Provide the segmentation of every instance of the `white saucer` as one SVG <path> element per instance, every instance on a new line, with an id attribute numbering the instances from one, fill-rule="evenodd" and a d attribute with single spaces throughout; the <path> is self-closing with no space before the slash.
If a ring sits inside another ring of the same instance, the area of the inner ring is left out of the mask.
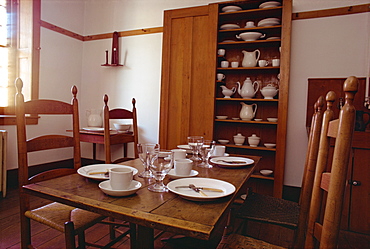
<path id="1" fill-rule="evenodd" d="M 181 178 L 194 177 L 198 175 L 199 173 L 199 172 L 195 170 L 191 170 L 191 171 L 190 175 L 176 175 L 175 170 L 173 169 L 171 169 L 168 174 L 171 179 L 177 179 Z"/>
<path id="2" fill-rule="evenodd" d="M 223 157 L 228 157 L 230 155 L 228 153 L 224 153 Z M 221 156 L 211 155 L 212 159 L 214 157 L 219 157 Z"/>
<path id="3" fill-rule="evenodd" d="M 112 189 L 110 184 L 110 180 L 106 180 L 108 181 L 104 181 L 99 184 L 99 188 L 106 194 L 112 196 L 126 196 L 134 194 L 142 185 L 141 183 L 135 180 L 133 180 L 129 188 L 125 190 L 114 190 Z"/>

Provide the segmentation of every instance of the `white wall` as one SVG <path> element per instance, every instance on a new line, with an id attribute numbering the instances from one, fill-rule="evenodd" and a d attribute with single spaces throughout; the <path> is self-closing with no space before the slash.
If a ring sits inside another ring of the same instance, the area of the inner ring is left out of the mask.
<path id="1" fill-rule="evenodd" d="M 70 100 L 69 89 L 74 84 L 78 85 L 82 128 L 86 125 L 86 109 L 103 107 L 103 96 L 106 92 L 110 96 L 109 106 L 131 108 L 131 98 L 136 97 L 139 119 L 140 141 L 158 142 L 162 39 L 162 33 L 120 38 L 121 62 L 125 62 L 125 66 L 120 68 L 107 68 L 99 66 L 106 61 L 104 51 L 111 48 L 111 39 L 82 42 L 42 28 L 41 45 L 40 97 L 44 97 Z M 307 78 L 322 77 L 346 77 L 350 75 L 365 76 L 367 70 L 366 65 L 369 32 L 370 14 L 357 14 L 353 15 L 293 21 L 292 40 L 290 100 L 288 123 L 288 140 L 285 185 L 300 186 L 307 141 L 305 125 L 307 86 Z M 42 0 L 42 19 L 53 24 L 83 35 L 88 35 L 162 26 L 163 10 L 201 5 L 217 1 L 197 0 L 89 0 Z M 293 12 L 339 7 L 367 3 L 369 0 L 339 0 L 321 1 L 293 0 Z M 9 139 L 9 151 L 13 152 L 8 157 L 8 169 L 16 168 L 16 149 L 15 140 Z M 40 163 L 57 160 L 65 155 L 51 155 L 56 157 L 40 157 L 33 163 Z M 83 157 L 91 157 L 91 145 L 83 143 Z M 15 137 L 15 129 L 11 126 L 0 127 L 10 131 L 10 137 Z M 33 128 L 42 129 L 51 125 L 43 121 Z M 98 147 L 99 151 L 98 158 L 103 158 L 102 148 Z M 118 147 L 116 153 L 122 153 Z"/>

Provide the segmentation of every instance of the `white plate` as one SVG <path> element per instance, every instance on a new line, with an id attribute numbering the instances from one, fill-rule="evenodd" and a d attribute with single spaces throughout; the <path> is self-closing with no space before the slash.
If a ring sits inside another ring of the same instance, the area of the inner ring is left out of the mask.
<path id="1" fill-rule="evenodd" d="M 236 24 L 224 24 L 220 26 L 220 29 L 224 30 L 233 29 L 240 29 L 240 26 Z"/>
<path id="2" fill-rule="evenodd" d="M 201 178 L 195 177 L 197 178 L 184 178 L 175 180 L 167 184 L 167 188 L 172 192 L 177 194 L 186 199 L 194 201 L 210 201 L 215 200 L 219 198 L 227 196 L 235 192 L 235 186 L 227 182 L 220 180 L 208 178 Z M 202 190 L 208 196 L 203 196 L 193 190 L 189 188 L 176 188 L 176 186 L 188 186 L 189 184 L 193 184 L 198 187 L 202 187 L 215 188 L 223 190 L 223 192 L 217 192 Z"/>
<path id="3" fill-rule="evenodd" d="M 81 129 L 87 131 L 92 131 L 99 132 L 104 131 L 104 128 L 100 127 L 86 127 Z"/>
<path id="4" fill-rule="evenodd" d="M 136 168 L 124 165 L 118 164 L 93 164 L 95 165 L 91 165 L 80 167 L 77 171 L 78 174 L 85 177 L 98 180 L 107 180 L 110 178 L 104 175 L 104 173 L 100 174 L 92 174 L 90 173 L 97 172 L 107 172 L 110 168 L 121 167 L 129 168 L 133 170 L 133 175 L 137 174 L 138 172 L 138 170 Z"/>
<path id="5" fill-rule="evenodd" d="M 133 180 L 129 188 L 125 190 L 114 190 L 111 188 L 110 181 L 108 180 L 106 181 L 104 181 L 99 184 L 99 188 L 106 194 L 112 196 L 126 196 L 134 194 L 142 185 L 141 183 L 135 180 Z"/>
<path id="6" fill-rule="evenodd" d="M 260 27 L 265 27 L 279 25 L 280 23 L 280 21 L 268 20 L 264 21 L 262 21 L 258 22 L 257 26 Z"/>
<path id="7" fill-rule="evenodd" d="M 189 154 L 190 153 L 192 153 L 192 151 L 189 145 L 178 145 L 177 147 L 180 149 L 184 149 L 187 151 L 185 152 Z"/>
<path id="8" fill-rule="evenodd" d="M 276 1 L 267 1 L 269 2 L 265 2 L 259 5 L 259 8 L 268 8 L 277 7 L 281 5 L 281 3 Z"/>
<path id="9" fill-rule="evenodd" d="M 226 6 L 221 9 L 223 12 L 229 12 L 238 11 L 242 10 L 242 8 L 238 6 Z"/>
<path id="10" fill-rule="evenodd" d="M 236 167 L 240 167 L 250 165 L 254 163 L 254 160 L 248 158 L 242 157 L 213 157 L 215 158 L 211 158 L 210 161 L 211 162 L 220 166 L 232 168 Z M 223 161 L 240 161 L 243 163 L 228 163 Z"/>
<path id="11" fill-rule="evenodd" d="M 265 40 L 267 40 L 280 39 L 280 37 L 270 37 Z"/>
<path id="12" fill-rule="evenodd" d="M 224 42 L 237 42 L 234 40 L 223 40 L 225 41 L 221 41 Z"/>
<path id="13" fill-rule="evenodd" d="M 190 175 L 176 175 L 175 170 L 173 169 L 171 169 L 168 174 L 168 176 L 172 179 L 178 179 L 183 178 L 194 177 L 198 175 L 199 173 L 199 172 L 195 170 L 191 170 L 191 171 Z"/>

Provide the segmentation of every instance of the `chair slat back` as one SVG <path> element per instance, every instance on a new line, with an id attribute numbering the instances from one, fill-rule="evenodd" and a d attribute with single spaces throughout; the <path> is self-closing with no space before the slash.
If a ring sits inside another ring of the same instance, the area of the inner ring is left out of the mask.
<path id="1" fill-rule="evenodd" d="M 107 94 L 105 94 L 104 97 L 103 119 L 104 133 L 104 139 L 105 159 L 105 163 L 110 164 L 112 161 L 111 149 L 111 145 L 114 140 L 118 140 L 120 136 L 124 136 L 124 134 L 119 134 L 112 136 L 110 134 L 110 119 L 132 119 L 134 150 L 134 157 L 138 159 L 138 153 L 137 149 L 138 139 L 137 115 L 136 108 L 136 101 L 134 97 L 132 100 L 132 107 L 133 105 L 132 111 L 126 109 L 118 108 L 113 109 L 109 110 L 108 101 L 109 99 Z"/>
<path id="2" fill-rule="evenodd" d="M 345 103 L 340 112 L 338 120 L 333 120 L 333 115 L 331 110 L 334 93 L 330 91 L 327 95 L 328 106 L 324 116 L 320 141 L 319 152 L 315 176 L 312 198 L 310 209 L 305 247 L 309 248 L 313 248 L 315 244 L 315 237 L 320 243 L 320 248 L 336 248 L 337 244 L 340 226 L 340 221 L 342 214 L 346 177 L 351 154 L 351 146 L 354 129 L 355 119 L 355 109 L 353 105 L 353 100 L 358 88 L 358 81 L 356 77 L 351 76 L 344 82 Z M 336 137 L 332 158 L 331 173 L 325 173 L 327 166 L 329 154 L 330 141 L 330 137 Z M 328 191 L 322 227 L 318 224 L 323 200 L 322 187 Z"/>
<path id="3" fill-rule="evenodd" d="M 24 102 L 24 97 L 22 93 L 23 83 L 21 79 L 16 79 L 16 105 L 15 110 L 16 114 L 17 132 L 18 158 L 19 184 L 21 186 L 28 183 L 48 179 L 73 172 L 75 172 L 81 165 L 81 153 L 79 133 L 79 120 L 77 94 L 77 90 L 76 86 L 72 86 L 72 94 L 73 96 L 71 104 L 55 100 L 47 100 L 43 99 Z M 53 149 L 65 148 L 68 147 L 73 147 L 73 156 L 74 162 L 73 169 L 58 169 L 51 171 L 44 171 L 30 178 L 28 167 L 28 154 L 31 152 Z M 69 115 L 71 118 L 71 124 L 73 128 L 72 136 L 66 135 L 40 134 L 39 136 L 27 139 L 26 116 L 30 114 L 47 115 Z"/>

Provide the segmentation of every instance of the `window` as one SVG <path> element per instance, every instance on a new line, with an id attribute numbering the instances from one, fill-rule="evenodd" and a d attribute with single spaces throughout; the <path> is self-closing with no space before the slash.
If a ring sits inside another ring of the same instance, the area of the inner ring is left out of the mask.
<path id="1" fill-rule="evenodd" d="M 25 100 L 38 99 L 39 61 L 40 33 L 40 18 L 41 0 L 0 0 L 0 124 L 15 124 L 14 115 L 14 101 L 15 91 L 14 82 L 17 77 L 21 78 L 24 84 L 22 91 L 25 97 Z"/>

